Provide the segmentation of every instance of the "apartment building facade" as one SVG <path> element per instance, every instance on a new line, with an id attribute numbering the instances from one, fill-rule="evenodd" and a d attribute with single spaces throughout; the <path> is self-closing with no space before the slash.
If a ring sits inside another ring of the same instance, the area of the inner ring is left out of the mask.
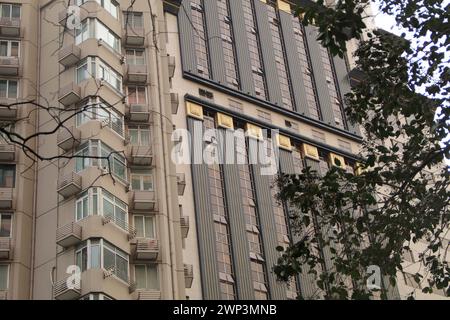
<path id="1" fill-rule="evenodd" d="M 262 175 L 263 166 L 250 163 L 249 149 L 254 141 L 270 141 L 268 154 L 278 148 L 279 171 L 298 172 L 306 164 L 322 172 L 335 164 L 353 173 L 362 136 L 346 119 L 343 110 L 343 96 L 349 91 L 354 63 L 351 54 L 345 59 L 333 57 L 316 40 L 316 27 L 303 27 L 292 11 L 301 1 L 225 0 L 142 1 L 116 0 L 10 0 L 0 2 L 0 100 L 6 104 L 18 102 L 13 108 L 0 108 L 0 122 L 14 125 L 14 131 L 24 137 L 40 133 L 26 145 L 47 161 L 34 162 L 4 137 L 0 148 L 0 299 L 84 299 L 88 300 L 127 299 L 147 300 L 170 299 L 268 299 L 321 298 L 310 277 L 306 273 L 288 285 L 278 282 L 272 270 L 278 256 L 276 248 L 294 241 L 287 218 L 288 207 L 275 201 L 274 175 Z M 193 159 L 213 145 L 223 145 L 228 135 L 245 131 L 243 146 L 230 153 L 245 160 L 242 164 L 174 162 L 172 158 L 187 144 Z M 194 138 L 173 134 L 175 129 L 182 129 Z M 391 299 L 398 298 L 398 290 L 390 288 Z M 215 130 L 213 135 L 205 137 L 204 131 Z"/>

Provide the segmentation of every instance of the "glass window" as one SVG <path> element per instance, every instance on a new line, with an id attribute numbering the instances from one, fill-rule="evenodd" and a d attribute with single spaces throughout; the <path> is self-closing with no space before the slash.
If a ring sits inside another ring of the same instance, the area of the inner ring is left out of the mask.
<path id="1" fill-rule="evenodd" d="M 136 215 L 132 218 L 134 218 L 134 225 L 137 233 L 137 237 L 140 238 L 147 238 L 152 239 L 156 238 L 155 235 L 155 224 L 154 217 L 152 216 L 148 216 Z"/>
<path id="2" fill-rule="evenodd" d="M 76 122 L 78 127 L 85 123 L 89 121 L 98 121 L 102 122 L 102 126 L 106 126 L 108 127 L 123 137 L 124 133 L 124 117 L 117 111 L 112 107 L 107 104 L 101 99 L 96 98 L 94 99 L 90 99 L 82 106 L 83 112 L 78 112 L 76 116 Z"/>
<path id="3" fill-rule="evenodd" d="M 0 98 L 15 99 L 19 98 L 18 97 L 18 82 L 15 80 L 10 80 L 0 79 Z"/>
<path id="4" fill-rule="evenodd" d="M 149 146 L 150 144 L 150 128 L 147 126 L 129 126 L 129 132 L 130 144 L 132 145 Z"/>
<path id="5" fill-rule="evenodd" d="M 132 190 L 143 191 L 152 191 L 154 190 L 153 183 L 153 175 L 151 170 L 144 170 L 132 169 L 130 177 Z"/>
<path id="6" fill-rule="evenodd" d="M 92 78 L 98 79 L 104 81 L 111 86 L 121 94 L 123 90 L 122 85 L 122 76 L 116 71 L 109 66 L 99 58 L 92 57 L 88 57 L 82 61 L 77 65 L 76 80 L 78 84 L 83 81 Z"/>
<path id="7" fill-rule="evenodd" d="M 88 39 L 94 38 L 98 40 L 101 40 L 112 48 L 116 51 L 120 53 L 121 46 L 120 45 L 120 38 L 108 28 L 101 22 L 97 19 L 93 19 L 89 18 L 81 22 L 81 28 L 77 28 L 75 38 L 75 43 L 78 45 L 84 41 Z"/>
<path id="8" fill-rule="evenodd" d="M 147 102 L 146 87 L 142 86 L 128 86 L 127 89 L 127 99 L 129 104 L 147 104 Z"/>
<path id="9" fill-rule="evenodd" d="M 21 5 L 17 4 L 11 4 L 1 3 L 0 6 L 0 13 L 2 18 L 8 18 L 19 19 L 21 15 Z"/>
<path id="10" fill-rule="evenodd" d="M 141 12 L 134 12 L 126 11 L 128 12 L 124 12 L 124 25 L 127 26 L 137 28 L 142 28 L 143 26 L 143 13 Z"/>
<path id="11" fill-rule="evenodd" d="M 157 265 L 135 265 L 135 278 L 137 289 L 156 290 L 160 290 L 160 286 L 159 283 Z"/>
<path id="12" fill-rule="evenodd" d="M 145 59 L 144 50 L 140 49 L 127 49 L 126 52 L 127 64 L 136 65 L 145 65 Z"/>
<path id="13" fill-rule="evenodd" d="M 77 266 L 79 266 L 82 272 L 91 269 L 102 269 L 110 271 L 116 276 L 124 281 L 128 281 L 128 265 L 129 259 L 127 254 L 103 239 L 90 239 L 78 246 L 75 254 Z"/>
<path id="14" fill-rule="evenodd" d="M 15 165 L 0 165 L 0 188 L 14 188 L 15 186 L 15 169 L 16 169 Z"/>
<path id="15" fill-rule="evenodd" d="M 1 213 L 0 216 L 0 238 L 9 238 L 11 237 L 12 223 L 12 215 L 7 213 Z"/>
<path id="16" fill-rule="evenodd" d="M 0 265 L 0 291 L 4 291 L 8 289 L 9 279 L 9 265 Z"/>

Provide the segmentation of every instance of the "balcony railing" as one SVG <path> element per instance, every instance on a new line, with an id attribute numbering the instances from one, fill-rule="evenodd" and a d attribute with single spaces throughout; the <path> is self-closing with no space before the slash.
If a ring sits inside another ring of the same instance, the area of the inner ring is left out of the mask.
<path id="1" fill-rule="evenodd" d="M 129 161 L 132 165 L 143 166 L 151 166 L 153 162 L 153 151 L 151 146 L 130 146 L 130 157 Z"/>
<path id="2" fill-rule="evenodd" d="M 8 107 L 0 107 L 0 120 L 7 121 L 12 121 L 17 119 L 18 111 L 17 106 L 12 106 Z M 9 105 L 16 102 L 16 100 L 9 101 L 7 100 L 2 100 L 0 103 L 7 105 Z"/>
<path id="3" fill-rule="evenodd" d="M 190 221 L 188 216 L 182 216 L 180 220 L 181 228 L 182 237 L 186 239 L 189 232 L 190 226 Z"/>
<path id="4" fill-rule="evenodd" d="M 131 193 L 131 201 L 132 209 L 137 210 L 153 211 L 155 208 L 156 201 L 155 196 L 155 192 L 153 191 L 144 191 L 136 190 Z"/>
<path id="5" fill-rule="evenodd" d="M 116 217 L 110 214 L 107 214 L 103 216 L 103 225 L 105 225 L 112 222 L 128 234 L 128 240 L 134 239 L 136 236 L 136 232 L 135 228 L 131 226 L 128 222 L 123 219 L 122 219 L 117 216 Z"/>
<path id="6" fill-rule="evenodd" d="M 78 45 L 71 44 L 61 49 L 58 54 L 59 62 L 62 66 L 69 67 L 75 65 L 76 63 L 80 61 L 81 53 L 81 49 Z"/>
<path id="7" fill-rule="evenodd" d="M 160 291 L 137 289 L 136 292 L 136 299 L 139 300 L 160 300 L 161 298 L 161 293 Z"/>
<path id="8" fill-rule="evenodd" d="M 79 145 L 81 140 L 81 131 L 77 128 L 73 126 L 72 127 L 66 128 L 61 128 L 61 129 L 57 136 L 57 143 L 60 148 L 66 151 L 69 151 L 73 149 Z"/>
<path id="9" fill-rule="evenodd" d="M 19 74 L 19 58 L 17 57 L 0 57 L 0 75 L 7 76 L 18 76 Z"/>
<path id="10" fill-rule="evenodd" d="M 0 161 L 5 161 L 3 162 L 10 161 L 14 161 L 15 159 L 16 149 L 14 145 L 10 145 L 5 143 L 0 142 Z"/>
<path id="11" fill-rule="evenodd" d="M 124 30 L 124 36 L 123 36 L 126 45 L 135 46 L 143 46 L 145 42 L 145 33 L 143 28 L 142 27 L 138 27 L 127 25 Z"/>
<path id="12" fill-rule="evenodd" d="M 135 260 L 143 260 L 154 261 L 158 259 L 159 251 L 159 244 L 158 240 L 154 239 L 150 239 L 144 238 L 146 239 L 137 239 L 136 244 Z"/>
<path id="13" fill-rule="evenodd" d="M 144 122 L 148 123 L 150 120 L 150 109 L 148 105 L 146 104 L 130 104 L 127 108 L 127 116 L 131 122 Z"/>
<path id="14" fill-rule="evenodd" d="M 82 188 L 82 177 L 78 174 L 74 172 L 61 176 L 58 182 L 58 193 L 65 198 L 67 198 L 76 194 L 80 192 Z"/>
<path id="15" fill-rule="evenodd" d="M 11 259 L 12 255 L 12 242 L 10 238 L 0 238 L 0 260 L 7 260 Z"/>
<path id="16" fill-rule="evenodd" d="M 56 240 L 57 244 L 63 247 L 63 248 L 67 248 L 75 245 L 81 242 L 82 238 L 82 228 L 78 223 L 74 222 L 64 226 L 57 229 L 57 233 Z"/>
<path id="17" fill-rule="evenodd" d="M 186 180 L 185 175 L 184 173 L 180 173 L 178 174 L 177 175 L 177 180 L 178 194 L 179 196 L 183 196 L 185 191 L 186 184 Z"/>
<path id="18" fill-rule="evenodd" d="M 184 270 L 185 282 L 185 286 L 186 288 L 190 288 L 192 287 L 193 279 L 193 266 L 188 264 L 184 264 Z"/>
<path id="19" fill-rule="evenodd" d="M 59 89 L 59 102 L 63 105 L 67 107 L 76 103 L 80 101 L 81 99 L 81 87 L 76 84 L 76 83 L 73 82 Z"/>
<path id="20" fill-rule="evenodd" d="M 176 114 L 178 113 L 179 101 L 179 97 L 178 93 L 172 93 L 170 94 L 171 98 L 171 106 L 172 114 Z"/>
<path id="21" fill-rule="evenodd" d="M 53 289 L 53 295 L 56 300 L 72 300 L 77 299 L 80 297 L 81 293 L 81 279 L 78 287 L 78 284 L 70 283 L 71 282 L 67 280 L 69 279 L 64 279 L 54 284 Z"/>
<path id="22" fill-rule="evenodd" d="M 0 188 L 0 209 L 13 209 L 13 188 Z"/>
<path id="23" fill-rule="evenodd" d="M 11 37 L 19 37 L 21 32 L 20 31 L 21 20 L 18 18 L 11 18 L 4 17 L 0 18 L 0 36 Z"/>
<path id="24" fill-rule="evenodd" d="M 146 83 L 148 78 L 147 65 L 143 64 L 142 65 L 136 64 L 128 64 L 127 67 L 127 74 L 126 78 L 127 82 L 132 83 L 139 83 L 144 84 Z"/>

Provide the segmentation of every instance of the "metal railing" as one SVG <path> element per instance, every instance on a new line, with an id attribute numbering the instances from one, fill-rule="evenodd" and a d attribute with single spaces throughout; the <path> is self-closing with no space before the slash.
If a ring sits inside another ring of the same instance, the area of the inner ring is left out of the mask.
<path id="1" fill-rule="evenodd" d="M 63 188 L 73 183 L 74 184 L 78 185 L 81 189 L 82 183 L 82 179 L 80 175 L 74 172 L 71 172 L 71 173 L 63 175 L 58 181 L 58 190 Z"/>
<path id="2" fill-rule="evenodd" d="M 57 229 L 57 242 L 59 242 L 69 236 L 73 235 L 81 239 L 82 233 L 82 227 L 77 223 L 75 221 Z"/>

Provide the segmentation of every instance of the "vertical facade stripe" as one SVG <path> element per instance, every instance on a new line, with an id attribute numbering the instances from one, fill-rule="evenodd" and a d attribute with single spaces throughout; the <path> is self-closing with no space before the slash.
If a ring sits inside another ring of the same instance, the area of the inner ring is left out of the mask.
<path id="1" fill-rule="evenodd" d="M 221 299 L 219 283 L 219 275 L 216 257 L 216 247 L 214 221 L 211 213 L 212 209 L 209 195 L 210 191 L 209 185 L 208 168 L 206 164 L 192 164 L 192 179 L 193 183 L 197 230 L 199 252 L 200 256 L 200 266 L 202 281 L 203 299 L 216 300 Z M 203 150 L 203 143 L 202 139 L 195 139 L 195 137 L 202 137 L 203 125 L 201 121 L 188 118 L 188 129 L 192 137 L 191 145 L 193 153 L 199 150 Z"/>
<path id="2" fill-rule="evenodd" d="M 248 47 L 248 41 L 245 28 L 245 24 L 243 10 L 241 1 L 232 0 L 229 1 L 231 16 L 232 23 L 234 32 L 234 36 L 235 46 L 237 56 L 236 57 L 239 71 L 240 79 L 241 90 L 246 94 L 250 95 L 255 96 L 255 92 L 252 74 L 251 62 Z"/>
<path id="3" fill-rule="evenodd" d="M 314 298 L 317 294 L 318 288 L 316 284 L 315 279 L 313 274 L 309 274 L 308 271 L 310 270 L 308 265 L 302 266 L 302 271 L 299 275 L 299 284 L 301 297 L 304 299 L 310 299 Z M 293 174 L 297 171 L 293 160 L 292 153 L 288 152 L 284 150 L 280 150 L 280 166 L 281 172 L 288 174 Z M 291 231 L 292 241 L 295 243 L 301 240 L 299 233 Z M 298 210 L 292 206 L 288 206 L 290 211 Z"/>
<path id="4" fill-rule="evenodd" d="M 192 40 L 194 36 L 194 32 L 193 27 L 191 23 L 191 9 L 188 1 L 183 1 L 183 9 L 179 11 L 178 20 L 178 28 L 180 35 L 179 37 L 180 41 L 180 45 L 183 68 L 183 70 L 197 74 L 197 68 L 196 57 L 195 53 L 196 51 Z"/>
<path id="5" fill-rule="evenodd" d="M 273 267 L 276 265 L 279 255 L 276 249 L 278 245 L 276 225 L 274 217 L 273 206 L 272 201 L 276 201 L 272 197 L 270 186 L 270 181 L 268 175 L 262 175 L 260 165 L 251 165 L 252 169 L 256 196 L 256 203 L 258 210 L 260 221 L 261 231 L 264 250 L 264 255 L 266 262 L 268 281 L 270 290 L 270 298 L 275 300 L 286 299 L 286 288 L 284 284 L 278 281 L 273 271 Z"/>
<path id="6" fill-rule="evenodd" d="M 345 95 L 351 91 L 350 81 L 349 80 L 347 67 L 344 59 L 337 56 L 333 58 L 333 61 L 335 69 L 341 95 L 343 99 L 343 104 L 345 107 Z M 348 131 L 354 134 L 360 135 L 360 131 L 359 126 L 354 125 L 347 120 Z"/>
<path id="7" fill-rule="evenodd" d="M 221 33 L 218 12 L 217 5 L 217 1 L 208 0 L 204 0 L 203 2 L 206 24 L 206 28 L 207 40 L 209 44 L 209 49 L 211 72 L 211 79 L 212 79 L 220 84 L 227 85 L 224 60 L 223 57 L 223 51 Z"/>
<path id="8" fill-rule="evenodd" d="M 305 27 L 306 35 L 307 40 L 313 69 L 314 77 L 316 84 L 317 92 L 324 122 L 332 126 L 336 126 L 332 107 L 330 97 L 329 89 L 327 83 L 323 66 L 321 59 L 321 55 L 320 48 L 321 44 L 317 41 L 318 33 L 317 28 L 309 25 Z"/>
<path id="9" fill-rule="evenodd" d="M 222 168 L 223 170 L 225 191 L 228 211 L 231 236 L 232 250 L 235 271 L 237 295 L 239 300 L 254 300 L 255 298 L 252 279 L 249 253 L 249 249 L 246 231 L 246 224 L 243 210 L 242 197 L 240 191 L 240 180 L 238 168 L 237 164 L 223 164 Z M 225 142 L 234 141 L 233 132 L 229 130 L 219 129 L 217 138 L 221 152 L 223 147 L 224 154 L 226 154 L 227 146 Z"/>
<path id="10" fill-rule="evenodd" d="M 302 74 L 302 70 L 300 64 L 300 60 L 298 56 L 293 27 L 291 14 L 283 11 L 279 12 L 280 17 L 280 21 L 284 39 L 285 39 L 285 45 L 288 67 L 289 75 L 291 80 L 294 100 L 295 102 L 295 110 L 299 113 L 304 115 L 309 116 L 309 112 L 306 97 L 306 93 L 303 80 Z"/>
<path id="11" fill-rule="evenodd" d="M 268 19 L 267 4 L 264 3 L 258 0 L 254 0 L 256 20 L 257 20 L 258 30 L 263 58 L 268 94 L 269 96 L 267 100 L 281 107 L 283 106 L 281 91 L 279 83 L 278 74 L 271 36 L 271 32 Z"/>

